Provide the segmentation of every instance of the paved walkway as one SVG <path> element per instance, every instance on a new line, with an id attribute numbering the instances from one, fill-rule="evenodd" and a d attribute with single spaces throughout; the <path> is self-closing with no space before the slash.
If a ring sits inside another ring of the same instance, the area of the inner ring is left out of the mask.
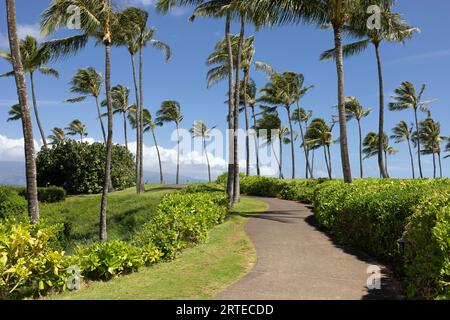
<path id="1" fill-rule="evenodd" d="M 368 290 L 367 283 L 369 276 L 367 270 L 369 266 L 378 264 L 367 256 L 347 248 L 341 247 L 314 226 L 314 219 L 312 211 L 306 206 L 297 202 L 268 198 L 257 198 L 269 204 L 269 211 L 251 219 L 246 226 L 246 230 L 256 249 L 258 259 L 255 268 L 243 278 L 220 294 L 215 298 L 222 300 L 234 299 L 241 300 L 247 299 L 252 300 L 315 300 L 342 299 L 349 300 L 372 299 L 401 299 L 401 288 L 398 282 L 390 276 L 390 272 L 384 267 L 379 265 L 382 270 L 381 290 Z"/>

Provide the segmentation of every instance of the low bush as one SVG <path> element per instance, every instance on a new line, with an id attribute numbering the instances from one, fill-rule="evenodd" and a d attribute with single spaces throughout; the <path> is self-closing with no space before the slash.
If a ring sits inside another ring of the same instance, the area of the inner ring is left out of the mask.
<path id="1" fill-rule="evenodd" d="M 144 225 L 140 231 L 136 233 L 132 240 L 133 244 L 140 247 L 150 244 L 154 244 L 163 253 L 165 258 L 174 258 L 179 251 L 189 246 L 206 240 L 210 229 L 215 225 L 223 222 L 228 210 L 227 207 L 227 197 L 222 193 L 174 193 L 166 195 L 158 206 L 156 212 L 151 221 Z"/>
<path id="2" fill-rule="evenodd" d="M 409 297 L 414 298 L 432 298 L 436 297 L 444 299 L 450 299 L 450 191 L 437 193 L 425 198 L 414 208 L 413 213 L 408 219 L 408 223 L 404 234 L 405 248 L 405 260 L 404 265 L 406 288 Z"/>
<path id="3" fill-rule="evenodd" d="M 229 173 L 225 172 L 223 173 L 217 177 L 216 182 L 218 184 L 225 186 L 227 184 L 228 174 Z M 246 177 L 244 173 L 241 172 L 239 175 L 239 176 L 241 180 L 245 178 Z"/>
<path id="4" fill-rule="evenodd" d="M 67 194 L 65 190 L 61 187 L 52 186 L 48 187 L 39 187 L 38 190 L 38 199 L 40 202 L 49 203 L 54 203 L 64 201 L 66 198 Z M 19 192 L 19 194 L 25 198 L 27 197 L 27 192 L 25 187 L 20 187 L 15 189 Z"/>
<path id="5" fill-rule="evenodd" d="M 9 216 L 16 216 L 21 215 L 27 211 L 27 202 L 24 198 L 19 195 L 17 191 L 10 187 L 4 186 L 0 186 L 0 220 Z"/>
<path id="6" fill-rule="evenodd" d="M 224 186 L 218 183 L 195 183 L 187 186 L 183 189 L 183 192 L 188 193 L 194 193 L 213 192 L 221 192 L 225 191 L 225 190 Z"/>

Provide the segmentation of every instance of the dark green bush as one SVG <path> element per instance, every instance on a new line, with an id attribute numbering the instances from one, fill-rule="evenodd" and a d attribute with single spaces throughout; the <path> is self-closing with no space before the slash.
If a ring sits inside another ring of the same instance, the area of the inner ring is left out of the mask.
<path id="1" fill-rule="evenodd" d="M 252 176 L 250 177 L 246 177 L 241 180 L 240 183 L 241 192 L 248 195 L 258 196 L 273 197 L 278 197 L 287 181 L 274 178 Z"/>
<path id="2" fill-rule="evenodd" d="M 428 299 L 436 297 L 446 299 L 450 299 L 450 191 L 435 193 L 423 199 L 413 210 L 413 215 L 408 218 L 408 223 L 404 234 L 405 246 L 405 258 L 404 267 L 407 293 L 410 298 Z"/>
<path id="3" fill-rule="evenodd" d="M 37 175 L 38 185 L 42 187 L 53 186 L 63 187 L 70 194 L 90 194 L 102 192 L 103 184 L 105 153 L 105 146 L 101 143 L 88 144 L 69 140 L 63 143 L 58 144 L 47 150 L 41 150 L 38 154 L 36 161 L 37 165 Z M 121 190 L 133 186 L 135 181 L 135 167 L 133 155 L 123 146 L 113 145 L 112 152 L 111 179 L 113 185 L 116 190 Z"/>
<path id="4" fill-rule="evenodd" d="M 227 213 L 227 197 L 222 193 L 209 193 L 175 193 L 166 195 L 158 207 L 156 212 L 151 221 L 144 225 L 142 229 L 135 234 L 132 241 L 134 245 L 141 247 L 151 243 L 161 250 L 166 258 L 173 258 L 181 250 L 192 245 L 206 240 L 210 229 L 223 221 Z"/>
<path id="5" fill-rule="evenodd" d="M 195 183 L 187 186 L 183 189 L 183 192 L 188 193 L 194 193 L 213 192 L 224 192 L 225 190 L 224 186 L 220 184 L 216 183 Z"/>
<path id="6" fill-rule="evenodd" d="M 27 212 L 27 202 L 24 198 L 20 196 L 14 188 L 6 186 L 0 186 L 0 219 L 10 216 L 20 215 Z"/>
<path id="7" fill-rule="evenodd" d="M 53 203 L 60 202 L 65 200 L 67 194 L 66 191 L 61 187 L 51 186 L 47 188 L 41 187 L 38 188 L 38 199 L 40 202 L 49 203 Z M 26 188 L 24 187 L 17 188 L 17 191 L 18 189 L 20 195 L 26 199 L 27 195 Z"/>

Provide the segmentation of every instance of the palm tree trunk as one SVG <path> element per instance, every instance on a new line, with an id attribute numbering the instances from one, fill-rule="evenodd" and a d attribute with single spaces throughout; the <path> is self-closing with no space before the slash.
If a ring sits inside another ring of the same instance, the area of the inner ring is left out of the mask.
<path id="1" fill-rule="evenodd" d="M 127 129 L 127 123 L 126 116 L 126 112 L 124 112 L 123 115 L 124 132 L 125 140 L 125 145 L 127 150 L 129 150 L 128 147 Z"/>
<path id="2" fill-rule="evenodd" d="M 342 32 L 340 27 L 333 26 L 334 30 L 335 46 L 337 54 L 336 55 L 336 62 L 338 82 L 338 109 L 339 119 L 340 135 L 341 157 L 344 181 L 347 183 L 352 183 L 352 177 L 349 157 L 347 137 L 347 130 L 346 121 L 345 106 L 344 83 L 343 51 L 342 44 Z"/>
<path id="3" fill-rule="evenodd" d="M 412 172 L 412 176 L 414 180 L 415 178 L 415 174 L 414 163 L 413 156 L 411 148 L 410 140 L 409 138 L 407 139 L 408 145 L 408 146 L 410 157 Z"/>
<path id="4" fill-rule="evenodd" d="M 156 149 L 158 158 L 160 174 L 160 183 L 163 184 L 164 184 L 163 173 L 162 166 L 161 157 L 160 153 L 159 148 L 156 137 L 155 132 L 153 129 L 151 129 L 152 135 Z"/>
<path id="5" fill-rule="evenodd" d="M 363 171 L 363 160 L 362 143 L 362 132 L 360 120 L 358 119 L 357 123 L 358 121 L 359 139 L 359 152 L 360 170 L 360 174 L 361 180 L 364 176 Z"/>
<path id="6" fill-rule="evenodd" d="M 331 156 L 330 147 L 331 146 L 327 145 L 327 149 L 329 164 L 329 178 L 332 179 L 333 172 L 332 165 L 332 161 Z"/>
<path id="7" fill-rule="evenodd" d="M 433 160 L 433 178 L 436 179 L 436 161 L 435 152 L 432 152 Z"/>
<path id="8" fill-rule="evenodd" d="M 140 146 L 140 129 L 139 131 L 140 125 L 140 117 L 138 116 L 139 112 L 140 105 L 139 96 L 139 92 L 136 72 L 136 68 L 135 63 L 134 54 L 130 53 L 131 60 L 132 64 L 132 71 L 135 91 L 136 99 L 136 191 L 139 195 L 141 189 L 140 188 Z"/>
<path id="9" fill-rule="evenodd" d="M 250 72 L 250 71 L 247 67 L 244 71 L 244 82 L 243 84 L 244 86 L 242 91 L 244 92 L 244 112 L 245 116 L 246 134 L 246 176 L 250 176 L 250 146 L 249 125 L 249 120 L 248 111 L 247 107 L 248 107 L 247 86 L 249 80 Z"/>
<path id="10" fill-rule="evenodd" d="M 314 174 L 313 176 L 314 171 L 314 167 L 315 153 L 315 149 L 312 149 L 311 167 L 311 178 L 314 179 Z"/>
<path id="11" fill-rule="evenodd" d="M 260 176 L 259 156 L 259 142 L 256 123 L 256 119 L 255 110 L 254 111 L 255 105 L 251 106 L 252 111 L 253 125 L 255 129 L 254 138 L 255 142 L 255 146 L 256 162 L 257 176 Z"/>
<path id="12" fill-rule="evenodd" d="M 328 176 L 330 177 L 330 168 L 328 160 L 328 158 L 325 145 L 323 146 L 324 156 L 325 160 L 327 169 Z"/>
<path id="13" fill-rule="evenodd" d="M 41 123 L 37 106 L 37 101 L 35 91 L 34 77 L 34 73 L 30 71 L 30 78 L 32 95 L 33 107 L 35 115 L 36 121 L 43 143 L 43 145 L 44 149 L 48 149 L 48 147 L 44 131 Z"/>
<path id="14" fill-rule="evenodd" d="M 84 134 L 80 133 L 80 140 L 82 144 L 83 142 L 83 135 Z"/>
<path id="15" fill-rule="evenodd" d="M 385 165 L 384 163 L 387 174 L 388 172 L 388 176 L 389 178 L 388 163 L 387 153 L 385 150 L 384 153 L 384 157 Z"/>
<path id="16" fill-rule="evenodd" d="M 234 147 L 233 153 L 234 153 L 233 161 L 234 159 L 234 181 L 233 204 L 240 202 L 240 195 L 239 156 L 239 138 L 238 134 L 239 126 L 239 116 L 240 94 L 240 78 L 242 55 L 243 49 L 243 45 L 245 33 L 245 19 L 244 14 L 241 13 L 241 24 L 239 41 L 238 46 L 237 61 L 236 70 L 235 89 L 234 96 L 235 94 L 234 115 L 234 124 L 233 128 L 235 129 L 233 141 Z"/>
<path id="17" fill-rule="evenodd" d="M 280 154 L 279 165 L 280 179 L 284 179 L 283 170 L 283 145 L 282 138 L 279 139 L 280 149 Z"/>
<path id="18" fill-rule="evenodd" d="M 441 158 L 441 154 L 440 152 L 436 153 L 438 154 L 439 168 L 440 174 L 440 178 L 443 178 L 442 167 Z"/>
<path id="19" fill-rule="evenodd" d="M 103 138 L 105 145 L 106 143 L 106 134 L 104 125 L 101 114 L 100 107 L 99 103 L 98 96 L 95 96 L 97 110 L 98 116 L 100 122 Z"/>
<path id="20" fill-rule="evenodd" d="M 111 41 L 111 36 L 109 26 L 109 14 L 108 16 L 103 41 L 105 49 L 105 84 L 108 113 L 108 121 L 107 138 L 106 149 L 105 170 L 104 183 L 101 202 L 99 230 L 99 240 L 102 242 L 107 242 L 107 237 L 106 213 L 107 207 L 108 189 L 110 180 L 111 158 L 111 154 L 113 134 L 113 112 L 111 94 L 111 63 L 110 59 Z M 110 0 L 105 0 L 108 6 L 107 10 L 110 10 Z"/>
<path id="21" fill-rule="evenodd" d="M 39 211 L 37 189 L 35 155 L 34 142 L 31 118 L 28 101 L 28 96 L 25 77 L 20 52 L 19 41 L 17 33 L 16 17 L 15 0 L 6 0 L 7 22 L 10 48 L 11 50 L 12 62 L 16 84 L 18 97 L 22 112 L 22 125 L 24 140 L 25 161 L 26 169 L 26 176 L 28 208 L 28 213 L 31 219 L 31 224 L 36 224 L 39 219 Z"/>
<path id="22" fill-rule="evenodd" d="M 208 175 L 210 184 L 212 180 L 211 179 L 211 170 L 209 158 L 207 151 L 206 145 L 206 141 L 204 137 L 202 138 L 203 140 L 203 146 L 207 162 L 208 170 Z"/>
<path id="23" fill-rule="evenodd" d="M 421 146 L 419 130 L 419 123 L 418 119 L 417 108 L 414 108 L 415 123 L 416 125 L 417 139 L 418 157 L 418 161 L 420 178 L 423 178 L 422 166 L 421 161 Z"/>
<path id="24" fill-rule="evenodd" d="M 176 178 L 176 183 L 178 186 L 179 182 L 179 171 L 180 153 L 180 141 L 179 128 L 179 124 L 177 123 L 176 122 L 177 140 L 177 161 Z"/>
<path id="25" fill-rule="evenodd" d="M 311 173 L 311 169 L 310 167 L 308 154 L 304 136 L 304 133 L 302 125 L 301 116 L 301 112 L 300 103 L 298 99 L 297 101 L 297 108 L 299 117 L 298 122 L 299 124 L 302 141 L 306 164 L 306 178 L 308 178 L 308 173 L 312 175 Z"/>
<path id="26" fill-rule="evenodd" d="M 227 44 L 229 72 L 229 86 L 228 109 L 229 143 L 229 157 L 228 166 L 227 189 L 227 193 L 229 201 L 229 206 L 231 207 L 233 203 L 234 193 L 234 166 L 233 162 L 234 156 L 234 145 L 233 138 L 234 140 L 233 119 L 234 95 L 234 82 L 233 75 L 234 77 L 233 55 L 232 48 L 230 27 L 231 21 L 231 14 L 227 12 L 225 31 L 226 40 Z"/>
<path id="27" fill-rule="evenodd" d="M 379 122 L 378 145 L 378 162 L 380 174 L 383 178 L 389 178 L 388 172 L 383 160 L 383 154 L 382 149 L 383 151 L 384 131 L 384 85 L 380 53 L 379 48 L 379 43 L 374 43 L 376 53 L 378 73 L 379 83 L 379 100 L 380 105 L 379 116 Z"/>
<path id="28" fill-rule="evenodd" d="M 295 179 L 295 153 L 294 138 L 294 134 L 293 129 L 291 116 L 290 111 L 290 107 L 286 105 L 286 109 L 288 114 L 288 119 L 290 131 L 291 143 L 291 153 L 292 171 L 292 179 Z"/>
<path id="29" fill-rule="evenodd" d="M 145 191 L 144 179 L 143 160 L 143 156 L 144 134 L 143 127 L 144 123 L 143 122 L 144 114 L 143 110 L 144 110 L 143 87 L 143 50 L 142 46 L 139 50 L 139 88 L 140 94 L 139 105 L 140 103 L 139 114 L 140 119 L 139 122 L 139 135 L 140 139 L 139 144 L 140 153 L 139 172 L 139 176 L 140 180 L 139 183 L 140 193 Z"/>

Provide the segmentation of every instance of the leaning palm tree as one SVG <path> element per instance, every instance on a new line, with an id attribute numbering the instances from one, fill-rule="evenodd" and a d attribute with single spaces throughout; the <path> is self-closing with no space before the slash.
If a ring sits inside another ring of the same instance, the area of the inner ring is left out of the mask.
<path id="1" fill-rule="evenodd" d="M 255 81 L 251 78 L 246 86 L 247 89 L 245 93 L 247 102 L 249 107 L 251 111 L 251 116 L 253 125 L 252 126 L 255 131 L 253 134 L 254 138 L 255 149 L 256 165 L 257 176 L 261 176 L 260 175 L 259 150 L 259 142 L 257 129 L 256 122 L 256 112 L 255 114 L 256 101 L 257 89 Z M 242 102 L 245 99 L 241 99 Z"/>
<path id="2" fill-rule="evenodd" d="M 12 106 L 8 112 L 9 118 L 7 119 L 8 123 L 9 121 L 13 121 L 22 120 L 22 108 L 20 104 L 16 104 Z"/>
<path id="3" fill-rule="evenodd" d="M 377 155 L 379 151 L 378 146 L 378 134 L 374 132 L 370 132 L 364 139 L 363 144 L 363 152 L 365 155 L 365 159 L 367 159 Z M 387 156 L 396 154 L 398 151 L 397 149 L 389 145 L 389 137 L 384 133 L 383 140 L 383 151 L 385 158 L 385 164 L 386 170 L 388 173 L 388 165 Z"/>
<path id="4" fill-rule="evenodd" d="M 307 129 L 305 136 L 305 142 L 311 146 L 311 148 L 316 149 L 322 147 L 324 152 L 324 157 L 327 169 L 328 175 L 331 180 L 332 176 L 332 165 L 330 147 L 333 142 L 332 135 L 332 127 L 329 126 L 324 119 L 320 118 L 314 118 L 311 123 Z"/>
<path id="5" fill-rule="evenodd" d="M 426 84 L 422 85 L 420 92 L 417 94 L 414 86 L 411 82 L 405 81 L 395 90 L 395 95 L 391 97 L 393 101 L 389 105 L 389 109 L 392 111 L 399 111 L 408 109 L 412 109 L 414 111 L 414 115 L 416 131 L 420 133 L 419 124 L 418 111 L 429 112 L 428 105 L 435 101 L 433 100 L 422 101 L 423 94 L 426 88 Z M 423 178 L 422 166 L 421 161 L 421 142 L 420 135 L 417 136 L 418 160 L 420 178 Z"/>
<path id="6" fill-rule="evenodd" d="M 165 123 L 169 123 L 171 122 L 175 123 L 177 135 L 177 161 L 176 180 L 176 184 L 179 184 L 179 174 L 180 164 L 179 166 L 180 158 L 180 141 L 179 128 L 180 124 L 183 119 L 181 112 L 181 107 L 179 102 L 175 101 L 163 101 L 160 108 L 157 112 L 157 117 L 155 121 L 155 125 L 161 126 Z"/>
<path id="7" fill-rule="evenodd" d="M 410 127 L 405 121 L 401 121 L 392 129 L 393 133 L 394 134 L 390 136 L 392 140 L 393 138 L 395 143 L 407 142 L 409 151 L 413 180 L 415 178 L 414 159 L 411 147 L 411 143 L 413 135 L 413 129 L 414 123 L 413 125 L 412 123 Z"/>
<path id="8" fill-rule="evenodd" d="M 382 150 L 381 138 L 384 133 L 384 85 L 380 49 L 381 44 L 386 41 L 393 43 L 404 43 L 406 40 L 411 39 L 414 33 L 420 31 L 416 28 L 410 27 L 401 17 L 399 14 L 391 12 L 391 4 L 385 5 L 381 4 L 379 7 L 381 10 L 381 28 L 367 28 L 367 16 L 362 16 L 354 18 L 351 24 L 346 26 L 346 32 L 353 36 L 362 40 L 343 46 L 343 52 L 344 56 L 349 56 L 361 53 L 371 44 L 374 46 L 378 71 L 379 89 L 379 149 Z M 383 152 L 378 152 L 378 163 L 381 174 L 384 178 L 388 177 L 386 170 L 384 167 Z M 325 60 L 335 58 L 337 52 L 333 49 L 325 52 L 321 55 L 321 60 Z"/>
<path id="9" fill-rule="evenodd" d="M 65 128 L 67 131 L 67 135 L 74 136 L 79 135 L 81 143 L 83 143 L 83 137 L 86 137 L 88 134 L 86 130 L 86 125 L 82 123 L 79 119 L 75 119 Z"/>
<path id="10" fill-rule="evenodd" d="M 51 75 L 57 78 L 59 77 L 59 73 L 54 69 L 45 65 L 51 58 L 51 54 L 43 44 L 39 44 L 35 38 L 31 36 L 27 36 L 20 41 L 20 50 L 24 72 L 29 74 L 30 79 L 33 107 L 37 124 L 39 129 L 44 148 L 47 148 L 47 143 L 43 127 L 39 115 L 36 96 L 35 83 L 34 77 L 36 72 L 46 75 Z M 11 63 L 12 61 L 12 57 L 10 52 L 0 51 L 0 56 Z M 0 77 L 7 76 L 13 76 L 15 71 L 11 71 L 1 75 Z"/>
<path id="11" fill-rule="evenodd" d="M 50 144 L 52 145 L 56 145 L 60 143 L 65 141 L 66 139 L 64 130 L 61 128 L 56 127 L 51 130 L 52 132 L 52 134 L 47 137 L 51 140 Z"/>
<path id="12" fill-rule="evenodd" d="M 345 107 L 347 119 L 349 121 L 353 119 L 356 119 L 358 125 L 359 139 L 359 145 L 360 167 L 360 177 L 363 178 L 363 164 L 362 143 L 362 139 L 363 139 L 362 135 L 361 120 L 366 117 L 371 113 L 372 109 L 370 108 L 364 109 L 364 108 L 356 97 L 346 97 L 345 103 Z"/>
<path id="13" fill-rule="evenodd" d="M 199 138 L 202 140 L 203 150 L 204 151 L 207 162 L 208 172 L 209 182 L 211 182 L 211 168 L 208 153 L 207 151 L 206 140 L 210 138 L 211 131 L 215 129 L 215 126 L 211 128 L 208 128 L 204 122 L 200 121 L 196 121 L 193 126 L 190 130 L 191 135 L 192 134 L 193 138 Z"/>
<path id="14" fill-rule="evenodd" d="M 442 173 L 441 152 L 441 144 L 445 137 L 441 136 L 440 123 L 435 121 L 430 116 L 420 124 L 420 128 L 419 133 L 420 139 L 423 143 L 424 148 L 421 150 L 423 155 L 431 154 L 433 158 L 433 178 L 436 178 L 436 157 L 437 155 L 439 165 L 440 177 L 441 178 L 443 177 Z"/>
<path id="15" fill-rule="evenodd" d="M 141 9 L 133 7 L 129 7 L 119 14 L 119 22 L 117 32 L 117 37 L 114 38 L 113 44 L 127 47 L 131 57 L 133 78 L 136 96 L 136 103 L 139 115 L 137 126 L 137 148 L 136 153 L 137 185 L 137 192 L 140 193 L 144 191 L 143 161 L 144 129 L 144 104 L 143 81 L 143 54 L 144 48 L 148 45 L 162 51 L 165 55 L 166 62 L 169 61 L 172 55 L 170 47 L 164 42 L 154 39 L 155 28 L 147 28 L 149 13 Z M 139 52 L 139 91 L 138 88 L 138 83 L 136 75 L 135 56 Z"/>
<path id="16" fill-rule="evenodd" d="M 101 73 L 97 71 L 92 67 L 85 69 L 78 69 L 76 73 L 71 80 L 70 83 L 71 86 L 69 90 L 73 93 L 79 94 L 79 96 L 71 99 L 67 99 L 66 102 L 73 103 L 80 102 L 85 100 L 91 96 L 95 99 L 98 118 L 100 123 L 102 133 L 104 142 L 106 143 L 106 134 L 104 125 L 101 114 L 99 102 L 99 98 L 102 85 L 103 77 Z"/>
<path id="17" fill-rule="evenodd" d="M 30 216 L 32 224 L 36 224 L 39 219 L 39 211 L 37 190 L 36 169 L 34 143 L 32 124 L 28 101 L 28 96 L 26 83 L 24 66 L 23 66 L 17 30 L 15 0 L 6 0 L 7 23 L 9 44 L 11 51 L 11 58 L 15 79 L 19 103 L 21 107 L 22 119 L 22 125 L 24 141 L 25 159 L 25 168 L 27 191 L 28 215 Z"/>
<path id="18" fill-rule="evenodd" d="M 117 85 L 111 89 L 112 102 L 114 111 L 113 110 L 113 114 L 121 114 L 123 118 L 124 133 L 125 143 L 126 148 L 128 151 L 128 146 L 127 123 L 127 115 L 129 111 L 132 106 L 129 103 L 130 89 L 122 85 Z M 102 106 L 107 106 L 107 100 L 102 101 Z"/>
<path id="19" fill-rule="evenodd" d="M 299 89 L 302 82 L 302 75 L 292 72 L 285 72 L 281 74 L 274 72 L 270 77 L 269 83 L 261 89 L 261 97 L 257 100 L 277 107 L 284 107 L 287 113 L 289 126 L 289 131 L 291 135 L 290 141 L 291 145 L 292 179 L 295 179 L 295 165 L 294 132 L 292 122 L 291 106 L 297 101 Z"/>
<path id="20" fill-rule="evenodd" d="M 72 12 L 71 8 L 77 8 L 80 15 L 81 29 L 81 33 L 61 40 L 48 41 L 46 44 L 47 49 L 51 51 L 55 58 L 75 53 L 86 45 L 90 37 L 95 39 L 104 46 L 105 52 L 105 85 L 108 113 L 108 124 L 106 148 L 105 161 L 105 174 L 100 211 L 99 238 L 101 242 L 107 241 L 106 217 L 107 201 L 110 184 L 111 170 L 111 155 L 113 135 L 113 112 L 111 94 L 111 56 L 110 54 L 113 34 L 112 31 L 117 24 L 117 16 L 111 11 L 111 0 L 54 0 L 46 10 L 42 13 L 41 30 L 43 34 L 49 34 L 53 33 L 58 29 L 66 26 L 67 22 L 72 18 Z"/>

